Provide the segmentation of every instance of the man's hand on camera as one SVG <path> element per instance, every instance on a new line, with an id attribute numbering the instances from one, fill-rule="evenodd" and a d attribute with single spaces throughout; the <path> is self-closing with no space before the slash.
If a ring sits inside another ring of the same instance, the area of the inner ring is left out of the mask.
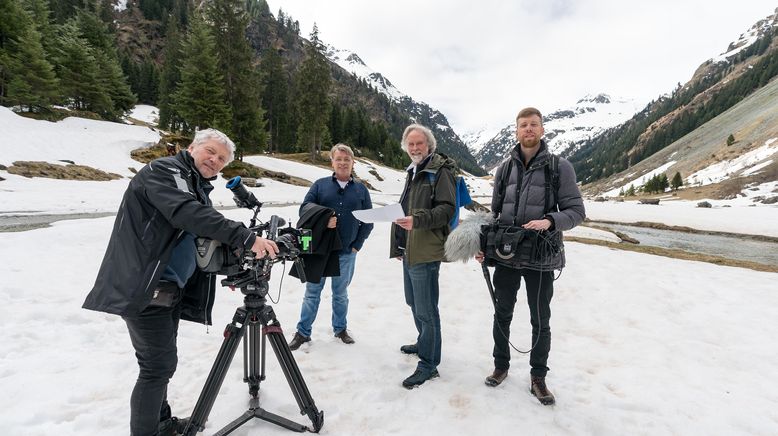
<path id="1" fill-rule="evenodd" d="M 525 229 L 540 231 L 548 230 L 552 224 L 549 219 L 541 219 L 539 220 L 533 220 L 528 222 L 522 226 Z"/>
<path id="2" fill-rule="evenodd" d="M 333 217 L 330 217 L 328 222 L 327 227 L 331 229 L 336 228 L 337 222 L 337 217 L 335 216 L 331 216 Z"/>
<path id="3" fill-rule="evenodd" d="M 278 252 L 278 248 L 275 242 L 261 237 L 257 237 L 251 249 L 255 254 L 258 258 L 262 258 L 266 255 L 269 255 L 271 259 L 275 259 L 276 255 Z"/>
<path id="4" fill-rule="evenodd" d="M 484 253 L 480 251 L 475 255 L 475 260 L 479 262 L 479 263 L 483 263 L 484 259 Z"/>

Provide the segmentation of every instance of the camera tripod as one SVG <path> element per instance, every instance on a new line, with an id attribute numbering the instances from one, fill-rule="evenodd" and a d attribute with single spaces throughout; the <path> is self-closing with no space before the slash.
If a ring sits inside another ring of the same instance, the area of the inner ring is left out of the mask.
<path id="1" fill-rule="evenodd" d="M 253 418 L 258 418 L 297 432 L 309 431 L 318 433 L 323 424 L 323 411 L 318 410 L 313 400 L 283 335 L 280 325 L 272 308 L 265 304 L 267 282 L 258 284 L 265 289 L 265 293 L 247 292 L 245 288 L 240 289 L 245 294 L 244 305 L 236 310 L 232 322 L 225 327 L 223 342 L 183 435 L 188 436 L 195 436 L 198 431 L 202 431 L 242 337 L 243 340 L 244 362 L 244 380 L 249 386 L 250 401 L 248 410 L 242 415 L 213 435 L 218 436 L 227 435 Z M 300 414 L 307 414 L 313 425 L 312 429 L 265 410 L 259 406 L 259 390 L 261 381 L 265 380 L 265 359 L 266 343 L 268 339 L 300 409 Z"/>

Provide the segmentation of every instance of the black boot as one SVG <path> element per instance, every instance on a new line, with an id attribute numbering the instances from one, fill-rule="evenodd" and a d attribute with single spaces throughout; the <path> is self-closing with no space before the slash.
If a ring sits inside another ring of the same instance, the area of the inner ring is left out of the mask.
<path id="1" fill-rule="evenodd" d="M 289 344 L 289 348 L 293 351 L 299 349 L 302 344 L 311 341 L 311 338 L 306 336 L 301 335 L 300 333 L 296 332 L 292 340 Z"/>

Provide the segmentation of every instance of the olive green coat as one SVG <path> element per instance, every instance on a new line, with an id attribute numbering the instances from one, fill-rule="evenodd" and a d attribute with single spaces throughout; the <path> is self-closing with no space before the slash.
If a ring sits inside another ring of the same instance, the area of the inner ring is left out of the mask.
<path id="1" fill-rule="evenodd" d="M 409 172 L 401 199 L 401 204 L 407 204 L 406 214 L 413 217 L 413 228 L 409 232 L 392 223 L 390 257 L 406 256 L 409 265 L 444 260 L 444 244 L 451 230 L 449 224 L 454 215 L 456 185 L 455 178 L 456 162 L 444 155 L 433 153 L 428 164 L 411 179 L 411 173 Z M 406 232 L 404 250 L 400 245 L 402 240 L 401 232 Z M 427 174 L 432 173 L 432 177 Z"/>

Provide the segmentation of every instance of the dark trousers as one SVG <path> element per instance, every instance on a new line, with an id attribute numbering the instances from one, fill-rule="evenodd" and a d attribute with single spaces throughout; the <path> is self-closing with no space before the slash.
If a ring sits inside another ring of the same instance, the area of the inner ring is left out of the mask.
<path id="1" fill-rule="evenodd" d="M 515 269 L 497 265 L 495 269 L 493 280 L 496 301 L 493 328 L 494 348 L 493 353 L 495 368 L 504 369 L 509 369 L 510 353 L 508 341 L 510 336 L 510 325 L 513 317 L 514 307 L 517 300 L 517 293 L 521 285 L 521 279 L 524 279 L 528 304 L 531 318 L 532 334 L 532 344 L 536 344 L 530 353 L 531 375 L 544 377 L 549 369 L 547 364 L 551 341 L 550 318 L 550 303 L 553 296 L 553 271 L 543 272 L 524 269 Z"/>
<path id="2" fill-rule="evenodd" d="M 157 434 L 160 422 L 170 418 L 171 412 L 167 400 L 167 386 L 176 369 L 177 363 L 177 350 L 176 341 L 180 315 L 180 303 L 172 307 L 148 307 L 137 317 L 124 317 L 139 366 L 139 375 L 132 393 L 130 407 L 131 414 L 130 425 L 132 436 L 149 436 Z"/>

